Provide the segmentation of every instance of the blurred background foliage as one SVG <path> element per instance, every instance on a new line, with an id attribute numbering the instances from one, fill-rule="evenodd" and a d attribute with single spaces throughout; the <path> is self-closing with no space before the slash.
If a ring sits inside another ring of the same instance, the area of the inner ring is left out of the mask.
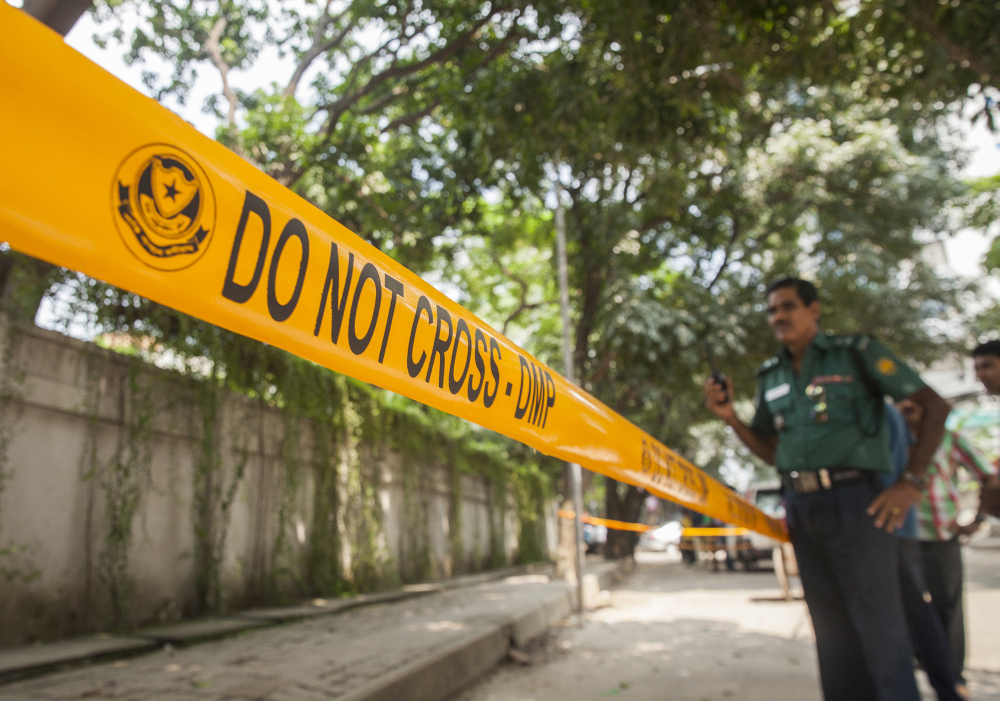
<path id="1" fill-rule="evenodd" d="M 708 343 L 749 413 L 756 367 L 776 350 L 763 316 L 762 289 L 771 278 L 799 273 L 820 285 L 826 329 L 875 334 L 912 362 L 928 363 L 995 330 L 996 309 L 984 305 L 975 284 L 947 276 L 925 260 L 924 247 L 966 225 L 988 230 L 998 218 L 1000 176 L 964 183 L 957 177 L 964 158 L 955 129 L 961 118 L 994 125 L 1000 60 L 1000 6 L 994 2 L 715 0 L 495 0 L 250 0 L 108 0 L 92 8 L 101 30 L 96 39 L 144 68 L 144 85 L 157 99 L 187 100 L 199 73 L 213 72 L 222 87 L 203 107 L 218 118 L 217 139 L 378 248 L 429 280 L 551 366 L 561 368 L 553 216 L 559 190 L 566 210 L 576 380 L 599 399 L 713 473 L 727 461 L 748 465 L 752 459 L 708 419 L 700 389 L 708 370 L 702 344 Z M 323 393 L 305 400 L 288 387 L 323 387 L 325 381 L 288 383 L 290 368 L 305 365 L 286 354 L 91 279 L 4 250 L 0 259 L 0 289 L 9 312 L 31 320 L 44 294 L 59 296 L 62 322 L 145 342 L 180 369 L 213 368 L 206 376 L 279 404 L 309 401 L 310 411 L 323 411 Z M 275 49 L 290 67 L 284 79 L 243 93 L 229 84 L 230 72 L 250 73 Z M 611 484 L 603 492 L 607 516 L 633 521 L 641 502 L 635 489 Z M 466 424 L 470 439 L 500 440 Z M 1000 248 L 985 263 L 1000 269 Z M 554 477 L 561 466 L 542 460 Z M 318 379 L 329 372 L 309 365 Z"/>

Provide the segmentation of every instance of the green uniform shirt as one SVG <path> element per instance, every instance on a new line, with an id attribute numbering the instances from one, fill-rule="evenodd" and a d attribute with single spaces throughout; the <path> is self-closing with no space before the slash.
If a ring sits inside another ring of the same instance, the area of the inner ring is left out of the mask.
<path id="1" fill-rule="evenodd" d="M 899 360 L 880 342 L 866 335 L 835 335 L 819 332 L 807 350 L 800 375 L 795 376 L 790 354 L 784 349 L 760 368 L 757 407 L 751 428 L 762 436 L 779 436 L 776 452 L 776 467 L 781 471 L 830 469 L 834 468 L 891 471 L 888 434 L 882 404 L 886 394 L 898 400 L 910 396 L 925 386 L 917 373 Z"/>

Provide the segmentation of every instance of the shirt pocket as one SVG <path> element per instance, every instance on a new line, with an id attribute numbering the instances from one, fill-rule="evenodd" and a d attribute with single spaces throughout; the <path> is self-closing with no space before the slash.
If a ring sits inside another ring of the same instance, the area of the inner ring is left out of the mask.
<path id="1" fill-rule="evenodd" d="M 877 435 L 881 427 L 880 422 L 882 418 L 878 411 L 878 401 L 872 396 L 864 385 L 856 381 L 851 383 L 827 385 L 827 392 L 829 404 L 830 418 L 838 425 L 851 424 L 863 434 L 871 437 Z"/>
<path id="2" fill-rule="evenodd" d="M 787 429 L 790 425 L 795 423 L 793 414 L 794 406 L 794 400 L 792 395 L 794 388 L 789 393 L 767 402 L 767 406 L 772 418 L 775 423 L 774 427 L 779 433 Z"/>
<path id="3" fill-rule="evenodd" d="M 830 423 L 837 425 L 855 423 L 857 419 L 856 395 L 852 384 L 846 383 L 824 384 L 828 415 Z"/>

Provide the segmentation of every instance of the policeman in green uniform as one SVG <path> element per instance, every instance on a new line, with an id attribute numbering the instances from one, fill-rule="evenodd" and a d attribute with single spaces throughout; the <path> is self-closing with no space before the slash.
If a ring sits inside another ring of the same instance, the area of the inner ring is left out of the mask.
<path id="1" fill-rule="evenodd" d="M 705 386 L 708 408 L 728 423 L 755 454 L 778 468 L 783 481 L 789 530 L 816 636 L 822 687 L 826 701 L 919 701 L 907 628 L 900 599 L 895 538 L 889 534 L 902 525 L 909 507 L 917 501 L 925 484 L 923 475 L 942 436 L 949 405 L 877 340 L 865 335 L 834 336 L 819 331 L 820 308 L 815 287 L 805 280 L 786 278 L 769 285 L 766 293 L 768 322 L 784 349 L 760 368 L 757 410 L 749 427 L 735 416 L 731 379 L 724 387 L 710 377 Z M 908 397 L 925 408 L 923 434 L 911 450 L 907 469 L 897 483 L 882 491 L 877 475 L 892 470 L 883 404 L 886 393 L 896 399 Z"/>

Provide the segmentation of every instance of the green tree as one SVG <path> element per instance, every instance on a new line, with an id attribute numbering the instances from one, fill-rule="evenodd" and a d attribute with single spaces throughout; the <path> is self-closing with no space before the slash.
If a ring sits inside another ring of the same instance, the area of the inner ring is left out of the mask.
<path id="1" fill-rule="evenodd" d="M 970 227 L 978 229 L 987 234 L 1000 218 L 1000 173 L 992 176 L 974 179 L 968 183 L 968 191 L 955 202 L 959 208 L 962 223 Z M 1000 237 L 994 236 L 991 248 L 983 262 L 987 271 L 993 273 L 1000 271 Z"/>
<path id="2" fill-rule="evenodd" d="M 774 350 L 762 318 L 760 293 L 769 278 L 802 270 L 823 285 L 831 329 L 875 332 L 929 359 L 943 339 L 922 323 L 953 303 L 960 289 L 918 264 L 920 228 L 940 228 L 939 207 L 960 188 L 946 167 L 953 156 L 926 132 L 941 112 L 932 107 L 905 110 L 898 98 L 871 97 L 870 79 L 840 83 L 837 70 L 828 70 L 829 85 L 817 85 L 816 72 L 796 72 L 799 65 L 814 66 L 841 50 L 843 42 L 825 29 L 847 20 L 809 11 L 777 23 L 768 11 L 741 13 L 718 3 L 697 6 L 631 3 L 627 27 L 591 7 L 589 31 L 524 74 L 498 71 L 477 86 L 479 113 L 467 115 L 465 129 L 481 135 L 492 156 L 504 162 L 505 181 L 497 185 L 514 211 L 535 210 L 534 221 L 551 221 L 540 212 L 558 177 L 567 196 L 576 362 L 582 386 L 668 444 L 694 455 L 691 425 L 705 420 L 700 387 L 706 373 L 700 341 L 709 340 L 744 392 L 752 392 L 754 368 Z M 524 299 L 524 280 L 507 273 L 521 246 L 502 236 L 464 237 L 478 266 L 461 274 L 468 304 Z M 535 303 L 515 306 L 529 329 L 555 328 L 550 269 L 547 282 L 535 285 Z M 642 500 L 639 490 L 609 483 L 605 506 L 608 517 L 635 521 Z M 555 361 L 554 336 L 531 335 L 531 348 Z M 611 556 L 628 553 L 634 541 L 627 536 L 608 541 Z M 691 26 L 703 27 L 696 44 L 688 39 Z M 539 250 L 538 233 L 532 233 L 531 246 Z"/>

